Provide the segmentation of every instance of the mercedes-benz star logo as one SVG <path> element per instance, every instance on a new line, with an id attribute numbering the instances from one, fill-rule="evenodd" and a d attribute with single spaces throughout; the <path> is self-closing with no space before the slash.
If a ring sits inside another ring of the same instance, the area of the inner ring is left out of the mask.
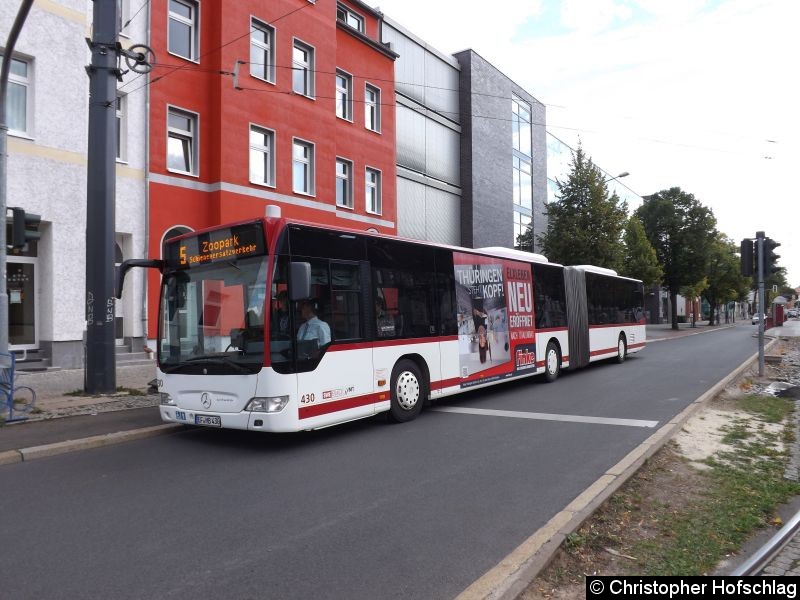
<path id="1" fill-rule="evenodd" d="M 201 402 L 202 406 L 206 409 L 210 409 L 212 402 L 211 396 L 207 393 L 203 393 L 201 396 Z"/>

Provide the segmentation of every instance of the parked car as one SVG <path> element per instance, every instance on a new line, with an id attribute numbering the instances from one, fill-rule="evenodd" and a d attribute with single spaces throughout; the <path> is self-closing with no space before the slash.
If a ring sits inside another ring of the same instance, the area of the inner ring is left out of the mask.
<path id="1" fill-rule="evenodd" d="M 758 324 L 760 319 L 762 318 L 766 319 L 768 315 L 764 314 L 759 314 L 757 313 L 752 316 L 752 324 L 754 325 Z"/>
<path id="2" fill-rule="evenodd" d="M 786 317 L 789 318 L 798 318 L 800 315 L 800 309 L 796 308 L 790 308 L 786 313 Z"/>

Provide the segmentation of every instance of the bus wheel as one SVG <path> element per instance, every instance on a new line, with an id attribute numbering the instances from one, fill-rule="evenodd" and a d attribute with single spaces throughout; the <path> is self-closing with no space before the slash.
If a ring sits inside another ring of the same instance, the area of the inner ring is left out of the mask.
<path id="1" fill-rule="evenodd" d="M 616 358 L 616 362 L 620 364 L 624 362 L 626 358 L 627 354 L 627 345 L 626 340 L 624 334 L 620 334 L 618 341 L 618 353 Z"/>
<path id="2" fill-rule="evenodd" d="M 412 360 L 401 360 L 394 367 L 391 380 L 391 397 L 389 415 L 390 420 L 396 422 L 404 422 L 411 421 L 419 415 L 426 395 L 426 387 L 424 379 L 418 367 Z"/>
<path id="3" fill-rule="evenodd" d="M 548 382 L 553 382 L 558 378 L 561 366 L 561 360 L 559 351 L 557 345 L 552 341 L 547 344 L 545 356 L 545 380 Z"/>

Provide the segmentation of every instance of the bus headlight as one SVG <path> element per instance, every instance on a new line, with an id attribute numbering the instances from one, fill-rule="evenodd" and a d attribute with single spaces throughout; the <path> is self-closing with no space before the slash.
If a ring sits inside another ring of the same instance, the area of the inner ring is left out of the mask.
<path id="1" fill-rule="evenodd" d="M 163 405 L 172 406 L 176 406 L 176 402 L 174 401 L 168 393 L 161 392 L 160 395 L 160 404 Z"/>
<path id="2" fill-rule="evenodd" d="M 252 412 L 274 413 L 279 412 L 285 408 L 289 400 L 289 396 L 267 397 L 256 397 L 251 399 L 245 408 L 245 410 Z"/>

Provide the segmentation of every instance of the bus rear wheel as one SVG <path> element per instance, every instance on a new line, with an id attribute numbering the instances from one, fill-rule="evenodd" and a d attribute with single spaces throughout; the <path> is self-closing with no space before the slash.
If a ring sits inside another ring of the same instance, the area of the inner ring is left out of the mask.
<path id="1" fill-rule="evenodd" d="M 627 345 L 626 340 L 624 334 L 620 334 L 618 341 L 618 351 L 616 359 L 616 362 L 620 364 L 626 360 L 627 352 Z"/>
<path id="2" fill-rule="evenodd" d="M 391 380 L 391 397 L 389 415 L 389 419 L 394 422 L 406 422 L 415 419 L 421 411 L 426 395 L 427 386 L 418 366 L 412 360 L 401 360 L 394 367 Z"/>
<path id="3" fill-rule="evenodd" d="M 561 362 L 560 352 L 557 345 L 552 341 L 547 344 L 545 355 L 545 379 L 548 383 L 556 380 L 560 374 Z"/>

